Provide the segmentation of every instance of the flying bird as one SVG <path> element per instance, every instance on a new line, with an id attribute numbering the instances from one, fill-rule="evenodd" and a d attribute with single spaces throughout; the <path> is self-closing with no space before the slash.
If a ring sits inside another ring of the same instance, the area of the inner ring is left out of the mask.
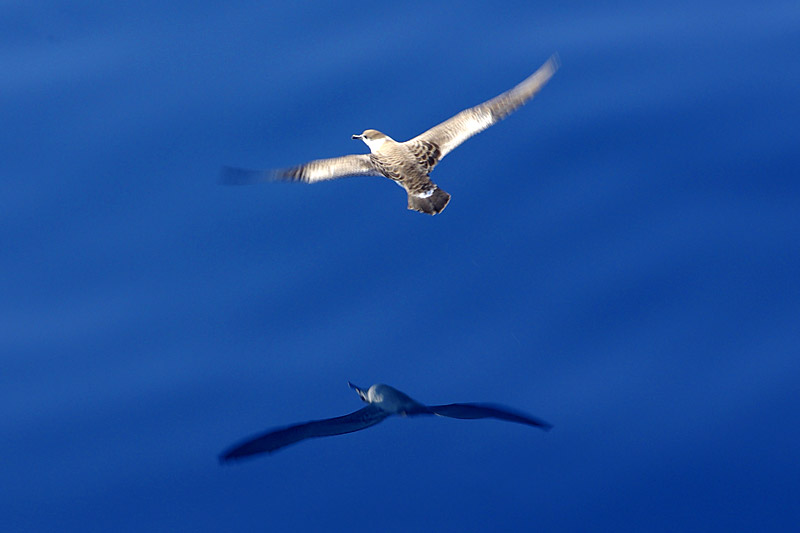
<path id="1" fill-rule="evenodd" d="M 306 439 L 344 434 L 362 430 L 374 425 L 393 415 L 407 416 L 434 415 L 462 419 L 493 418 L 538 427 L 544 430 L 552 429 L 550 424 L 524 414 L 518 413 L 501 406 L 475 403 L 459 403 L 443 405 L 427 406 L 414 400 L 404 393 L 388 385 L 376 384 L 366 389 L 348 383 L 368 405 L 359 410 L 347 415 L 328 419 L 312 421 L 270 431 L 246 440 L 228 449 L 219 456 L 221 463 L 261 453 L 269 453 Z"/>
<path id="2" fill-rule="evenodd" d="M 548 82 L 559 66 L 558 56 L 554 55 L 533 74 L 511 89 L 490 100 L 461 112 L 412 139 L 404 142 L 398 142 L 380 131 L 368 129 L 351 137 L 363 141 L 370 149 L 371 154 L 354 154 L 333 158 L 316 160 L 294 167 L 272 170 L 251 170 L 228 167 L 223 167 L 221 175 L 222 184 L 239 185 L 263 181 L 297 181 L 310 183 L 350 176 L 382 176 L 391 179 L 407 191 L 409 209 L 432 215 L 440 213 L 449 202 L 451 196 L 431 181 L 429 174 L 446 155 L 466 140 L 503 119 L 527 102 Z"/>

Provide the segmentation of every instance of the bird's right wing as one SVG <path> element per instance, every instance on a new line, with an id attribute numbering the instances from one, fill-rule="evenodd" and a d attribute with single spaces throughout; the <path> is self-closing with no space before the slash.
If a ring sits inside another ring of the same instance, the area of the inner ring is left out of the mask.
<path id="1" fill-rule="evenodd" d="M 515 412 L 507 408 L 501 406 L 488 404 L 466 403 L 458 403 L 453 404 L 434 406 L 428 406 L 428 408 L 433 414 L 441 416 L 462 419 L 473 419 L 492 418 L 524 424 L 541 428 L 547 431 L 553 427 L 550 424 L 524 414 Z"/>
<path id="2" fill-rule="evenodd" d="M 428 163 L 431 168 L 452 150 L 471 137 L 503 119 L 527 102 L 546 84 L 559 67 L 558 55 L 554 55 L 533 74 L 511 89 L 490 100 L 461 112 L 407 142 L 414 150 L 422 152 L 433 160 Z"/>
<path id="3" fill-rule="evenodd" d="M 270 453 L 289 445 L 311 438 L 337 435 L 349 433 L 364 429 L 383 421 L 389 414 L 374 405 L 369 405 L 353 413 L 339 417 L 303 423 L 272 431 L 249 439 L 232 447 L 220 455 L 220 461 L 224 462 L 260 453 Z"/>
<path id="4" fill-rule="evenodd" d="M 381 174 L 372 164 L 369 154 L 354 154 L 334 158 L 315 160 L 298 166 L 281 169 L 269 170 L 252 170 L 229 167 L 223 167 L 220 176 L 221 183 L 229 185 L 243 185 L 266 181 L 297 181 L 310 183 L 350 176 L 364 176 L 369 175 L 380 176 Z"/>

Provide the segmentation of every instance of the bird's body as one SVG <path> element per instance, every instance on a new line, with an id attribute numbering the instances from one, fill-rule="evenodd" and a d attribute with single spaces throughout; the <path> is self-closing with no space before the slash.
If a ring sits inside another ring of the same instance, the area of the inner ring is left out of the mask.
<path id="1" fill-rule="evenodd" d="M 284 447 L 309 438 L 338 435 L 362 430 L 376 424 L 393 415 L 407 416 L 432 415 L 463 419 L 494 418 L 539 427 L 547 431 L 552 427 L 545 422 L 500 406 L 485 404 L 462 403 L 433 406 L 427 406 L 413 399 L 404 393 L 388 385 L 377 384 L 365 389 L 349 384 L 368 405 L 353 413 L 339 417 L 302 423 L 271 431 L 247 440 L 231 448 L 220 455 L 220 461 L 224 462 L 262 453 L 270 453 Z"/>
<path id="2" fill-rule="evenodd" d="M 356 154 L 314 161 L 294 167 L 269 171 L 256 171 L 224 167 L 222 175 L 223 182 L 230 184 L 242 184 L 265 180 L 300 181 L 309 183 L 349 176 L 383 176 L 393 180 L 405 189 L 408 195 L 408 208 L 432 215 L 441 212 L 449 202 L 451 196 L 431 181 L 429 174 L 442 158 L 464 141 L 501 120 L 530 100 L 549 80 L 558 68 L 557 56 L 553 56 L 533 74 L 515 87 L 490 100 L 461 112 L 414 138 L 404 142 L 399 142 L 372 128 L 351 138 L 363 140 L 370 149 L 371 154 Z"/>
<path id="3" fill-rule="evenodd" d="M 394 414 L 404 416 L 418 414 L 426 414 L 429 412 L 427 407 L 413 399 L 404 393 L 390 386 L 382 384 L 376 384 L 365 390 L 358 387 L 352 384 L 348 384 L 358 393 L 362 400 L 379 408 L 388 415 Z"/>

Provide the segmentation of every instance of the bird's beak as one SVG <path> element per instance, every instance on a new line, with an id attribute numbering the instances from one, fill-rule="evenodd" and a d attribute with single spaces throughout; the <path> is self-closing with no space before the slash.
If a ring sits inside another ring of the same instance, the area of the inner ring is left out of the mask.
<path id="1" fill-rule="evenodd" d="M 361 134 L 353 134 L 351 138 L 355 140 L 356 139 L 363 139 L 363 135 Z"/>
<path id="2" fill-rule="evenodd" d="M 348 381 L 348 385 L 357 392 L 359 396 L 363 401 L 368 402 L 367 395 L 367 391 L 355 385 Z"/>

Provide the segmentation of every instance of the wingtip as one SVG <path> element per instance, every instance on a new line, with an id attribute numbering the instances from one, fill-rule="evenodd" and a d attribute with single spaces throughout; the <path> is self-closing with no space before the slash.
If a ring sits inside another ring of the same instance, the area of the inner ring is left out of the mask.
<path id="1" fill-rule="evenodd" d="M 223 465 L 228 464 L 231 462 L 231 457 L 229 457 L 227 453 L 222 453 L 217 456 L 217 457 L 219 464 Z"/>
<path id="2" fill-rule="evenodd" d="M 237 453 L 237 450 L 233 450 L 224 452 L 218 455 L 218 460 L 219 464 L 224 465 L 229 465 L 240 461 L 249 457 L 253 455 L 258 455 L 255 453 Z M 270 451 L 258 452 L 261 453 L 271 453 Z"/>
<path id="3" fill-rule="evenodd" d="M 252 170 L 226 166 L 222 166 L 218 176 L 218 183 L 222 185 L 235 186 L 248 185 L 265 181 L 273 181 L 275 178 L 274 171 L 270 171 Z"/>
<path id="4" fill-rule="evenodd" d="M 226 449 L 217 456 L 219 463 L 223 465 L 238 462 L 243 459 L 250 457 L 252 455 L 256 455 L 252 452 L 248 452 L 242 444 Z"/>
<path id="5" fill-rule="evenodd" d="M 561 61 L 560 56 L 558 52 L 554 52 L 548 60 L 548 63 L 553 72 L 557 71 L 561 65 Z"/>
<path id="6" fill-rule="evenodd" d="M 218 176 L 218 183 L 222 185 L 242 185 L 248 183 L 244 178 L 246 173 L 241 169 L 225 166 L 221 166 Z"/>

